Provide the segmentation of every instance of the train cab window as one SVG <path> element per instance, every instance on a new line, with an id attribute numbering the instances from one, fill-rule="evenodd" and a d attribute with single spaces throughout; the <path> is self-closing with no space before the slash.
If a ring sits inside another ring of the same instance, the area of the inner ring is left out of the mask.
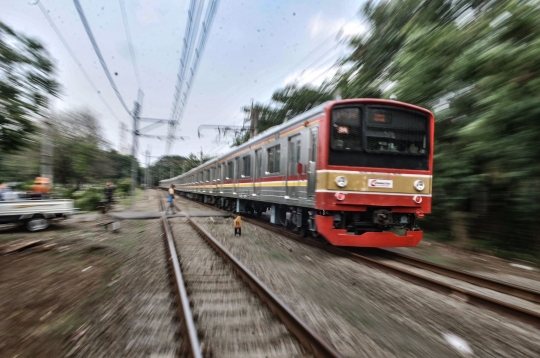
<path id="1" fill-rule="evenodd" d="M 387 152 L 398 154 L 427 155 L 428 118 L 425 114 L 393 108 L 381 107 L 367 107 L 366 135 L 366 152 L 382 153 Z"/>
<path id="2" fill-rule="evenodd" d="M 281 152 L 280 149 L 280 144 L 275 146 L 267 149 L 267 173 L 279 173 L 280 171 L 280 156 Z"/>
<path id="3" fill-rule="evenodd" d="M 243 176 L 246 177 L 250 177 L 251 175 L 251 155 L 249 155 L 244 157 L 243 157 L 242 161 L 243 161 L 242 165 L 243 169 Z"/>
<path id="4" fill-rule="evenodd" d="M 362 150 L 362 124 L 360 108 L 337 108 L 332 110 L 331 148 L 334 150 L 340 150 L 347 151 Z"/>
<path id="5" fill-rule="evenodd" d="M 234 175 L 234 166 L 233 161 L 229 161 L 227 164 L 227 180 L 232 180 Z"/>

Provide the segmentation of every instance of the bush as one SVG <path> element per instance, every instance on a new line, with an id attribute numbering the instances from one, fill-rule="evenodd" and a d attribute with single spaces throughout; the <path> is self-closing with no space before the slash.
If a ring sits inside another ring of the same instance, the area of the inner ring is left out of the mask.
<path id="1" fill-rule="evenodd" d="M 104 200 L 103 190 L 100 188 L 89 188 L 84 191 L 73 192 L 72 195 L 75 200 L 75 207 L 85 211 L 95 211 L 100 204 L 101 201 Z"/>
<path id="2" fill-rule="evenodd" d="M 131 179 L 129 178 L 122 178 L 124 179 L 120 179 L 116 185 L 116 190 L 118 194 L 122 194 L 127 195 L 130 193 L 131 187 Z"/>

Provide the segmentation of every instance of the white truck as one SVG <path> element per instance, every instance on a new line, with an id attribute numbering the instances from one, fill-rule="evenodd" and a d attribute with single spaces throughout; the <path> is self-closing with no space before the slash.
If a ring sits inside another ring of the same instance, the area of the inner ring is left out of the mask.
<path id="1" fill-rule="evenodd" d="M 19 223 L 23 225 L 30 231 L 37 231 L 45 229 L 49 226 L 49 220 L 56 218 L 68 218 L 73 212 L 73 200 L 67 199 L 55 199 L 53 200 L 16 200 L 0 201 L 0 224 L 13 223 Z"/>

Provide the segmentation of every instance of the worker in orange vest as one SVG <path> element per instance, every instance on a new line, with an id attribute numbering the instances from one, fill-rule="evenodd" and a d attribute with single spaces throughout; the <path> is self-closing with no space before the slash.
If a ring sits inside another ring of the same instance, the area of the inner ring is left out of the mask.
<path id="1" fill-rule="evenodd" d="M 30 188 L 32 193 L 40 199 L 47 199 L 49 195 L 51 190 L 50 185 L 51 183 L 49 178 L 41 177 L 36 177 L 34 183 Z"/>
<path id="2" fill-rule="evenodd" d="M 241 225 L 242 223 L 241 216 L 237 216 L 234 220 L 234 236 L 238 235 L 241 236 Z"/>

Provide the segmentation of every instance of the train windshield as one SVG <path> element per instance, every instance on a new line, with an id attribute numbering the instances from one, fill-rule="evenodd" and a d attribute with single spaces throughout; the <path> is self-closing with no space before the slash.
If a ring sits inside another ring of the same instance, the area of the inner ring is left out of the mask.
<path id="1" fill-rule="evenodd" d="M 362 166 L 426 170 L 428 165 L 429 141 L 429 119 L 427 115 L 421 112 L 389 106 L 365 106 L 337 107 L 332 110 L 329 165 Z"/>

